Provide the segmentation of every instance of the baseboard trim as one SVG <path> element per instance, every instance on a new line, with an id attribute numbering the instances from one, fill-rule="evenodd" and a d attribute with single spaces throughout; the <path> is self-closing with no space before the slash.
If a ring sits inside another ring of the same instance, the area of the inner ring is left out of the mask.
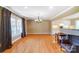
<path id="1" fill-rule="evenodd" d="M 52 34 L 50 33 L 26 33 L 29 34 Z"/>

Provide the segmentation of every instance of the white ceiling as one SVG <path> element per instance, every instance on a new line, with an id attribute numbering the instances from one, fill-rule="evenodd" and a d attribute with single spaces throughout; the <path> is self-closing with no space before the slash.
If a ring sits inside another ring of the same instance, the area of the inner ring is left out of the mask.
<path id="1" fill-rule="evenodd" d="M 74 14 L 73 14 L 69 16 L 62 18 L 63 19 L 77 19 L 78 18 L 79 20 L 79 12 Z"/>
<path id="2" fill-rule="evenodd" d="M 53 8 L 49 8 L 49 6 L 28 6 L 26 9 L 25 6 L 9 6 L 9 9 L 16 12 L 18 15 L 22 15 L 24 17 L 34 18 L 34 19 L 38 17 L 38 16 L 43 19 L 51 19 L 61 12 L 65 11 L 67 9 L 71 7 L 69 6 L 53 6 Z"/>

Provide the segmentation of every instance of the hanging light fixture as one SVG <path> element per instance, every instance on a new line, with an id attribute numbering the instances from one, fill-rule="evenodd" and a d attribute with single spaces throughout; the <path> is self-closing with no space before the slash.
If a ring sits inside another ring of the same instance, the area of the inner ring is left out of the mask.
<path id="1" fill-rule="evenodd" d="M 39 18 L 39 15 L 37 19 L 35 19 L 35 22 L 40 23 L 42 22 L 42 19 Z"/>

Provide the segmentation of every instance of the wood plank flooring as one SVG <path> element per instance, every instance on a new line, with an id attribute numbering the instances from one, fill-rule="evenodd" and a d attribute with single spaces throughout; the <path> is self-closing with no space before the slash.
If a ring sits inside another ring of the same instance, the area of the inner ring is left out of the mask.
<path id="1" fill-rule="evenodd" d="M 61 51 L 59 46 L 55 41 L 55 37 L 50 35 L 42 35 L 38 34 L 40 35 L 27 35 L 26 37 L 19 40 L 14 43 L 11 49 L 8 49 L 3 52 L 5 53 L 62 53 L 62 51 Z"/>

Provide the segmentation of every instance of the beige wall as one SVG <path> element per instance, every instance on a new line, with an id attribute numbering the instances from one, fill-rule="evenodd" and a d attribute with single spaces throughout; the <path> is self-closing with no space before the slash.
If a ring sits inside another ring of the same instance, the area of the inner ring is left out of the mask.
<path id="1" fill-rule="evenodd" d="M 51 30 L 51 22 L 47 20 L 45 20 L 40 23 L 36 23 L 35 21 L 31 20 L 27 20 L 27 28 L 26 26 L 27 30 L 26 28 L 27 34 L 50 34 Z"/>

